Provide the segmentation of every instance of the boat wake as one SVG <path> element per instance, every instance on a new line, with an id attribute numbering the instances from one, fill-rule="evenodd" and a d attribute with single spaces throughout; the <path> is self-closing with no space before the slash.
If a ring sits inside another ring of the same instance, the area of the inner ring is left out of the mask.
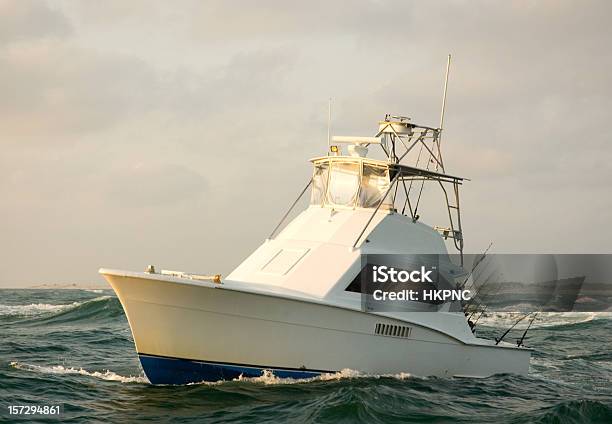
<path id="1" fill-rule="evenodd" d="M 51 366 L 46 366 L 36 365 L 16 362 L 12 362 L 8 365 L 16 369 L 47 374 L 74 374 L 92 377 L 103 380 L 110 381 L 115 381 L 123 383 L 149 383 L 147 378 L 143 376 L 123 376 L 109 370 L 101 371 L 88 371 L 82 368 L 65 367 L 61 365 Z"/>
<path id="2" fill-rule="evenodd" d="M 237 382 L 244 383 L 251 383 L 261 385 L 288 385 L 332 381 L 347 380 L 361 378 L 393 378 L 399 380 L 405 380 L 413 378 L 426 379 L 426 377 L 415 377 L 408 373 L 403 373 L 383 375 L 378 375 L 362 373 L 358 371 L 349 369 L 344 369 L 335 373 L 326 373 L 315 377 L 298 379 L 294 378 L 282 378 L 275 375 L 269 370 L 265 370 L 260 377 L 240 377 L 230 381 L 224 380 L 213 382 L 204 381 L 196 383 L 190 383 L 187 385 L 202 385 L 215 386 Z M 115 381 L 123 383 L 142 383 L 149 384 L 148 379 L 144 375 L 138 376 L 123 376 L 109 370 L 97 371 L 89 371 L 82 368 L 68 367 L 61 365 L 47 366 L 23 363 L 14 361 L 8 364 L 15 369 L 46 374 L 73 375 L 80 375 L 108 381 Z"/>
<path id="3" fill-rule="evenodd" d="M 416 378 L 425 380 L 428 377 L 417 377 L 407 373 L 389 374 L 379 375 L 363 373 L 358 371 L 347 368 L 335 373 L 326 373 L 310 378 L 293 378 L 289 377 L 283 378 L 277 376 L 270 370 L 264 370 L 261 376 L 255 377 L 239 377 L 230 381 L 226 380 L 222 380 L 214 382 L 209 382 L 205 381 L 194 383 L 190 383 L 187 385 L 205 385 L 214 386 L 238 382 L 245 383 L 250 383 L 264 385 L 288 385 L 332 381 L 348 380 L 362 378 L 374 379 L 387 378 L 392 378 L 402 380 Z"/>
<path id="4" fill-rule="evenodd" d="M 273 374 L 273 372 L 269 370 L 264 370 L 261 376 L 257 377 L 240 377 L 232 381 L 248 382 L 269 385 L 278 385 L 302 383 L 307 383 L 319 381 L 328 381 L 366 377 L 371 377 L 357 371 L 349 369 L 344 369 L 335 373 L 326 373 L 315 377 L 307 378 L 281 378 Z"/>

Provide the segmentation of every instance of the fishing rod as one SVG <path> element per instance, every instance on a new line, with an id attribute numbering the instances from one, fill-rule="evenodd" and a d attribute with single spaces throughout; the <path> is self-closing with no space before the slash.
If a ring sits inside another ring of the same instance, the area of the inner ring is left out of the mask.
<path id="1" fill-rule="evenodd" d="M 482 305 L 482 303 L 479 299 L 481 298 L 479 296 L 482 291 L 486 285 L 487 287 L 488 283 L 490 283 L 495 273 L 495 271 L 493 271 L 485 280 L 481 285 L 477 287 L 473 295 L 464 306 L 464 310 L 467 310 L 471 305 L 472 307 L 472 303 L 476 302 L 476 307 L 478 307 Z"/>
<path id="2" fill-rule="evenodd" d="M 476 300 L 481 298 L 479 296 L 482 289 L 482 287 L 486 285 L 491 279 L 490 275 L 481 286 L 477 287 L 475 292 L 474 294 L 468 301 L 464 306 L 465 310 L 466 313 L 470 307 L 473 306 L 477 309 L 476 310 L 471 312 L 469 318 L 470 320 L 476 312 L 478 312 L 478 308 L 482 306 L 483 304 L 484 303 L 480 300 Z"/>
<path id="3" fill-rule="evenodd" d="M 528 331 L 535 320 L 539 312 L 536 312 L 529 323 L 522 336 L 517 342 L 517 347 L 521 347 Z"/>
<path id="4" fill-rule="evenodd" d="M 489 304 L 486 304 L 482 310 L 481 310 L 479 315 L 474 322 L 474 326 L 476 325 L 482 316 L 484 316 L 487 311 L 489 307 Z M 475 315 L 478 311 L 476 311 L 471 315 Z M 494 293 L 496 294 L 498 293 L 499 289 Z"/>
<path id="5" fill-rule="evenodd" d="M 457 287 L 458 290 L 463 290 L 470 278 L 474 273 L 480 264 L 484 259 L 488 251 L 491 247 L 493 243 L 491 242 L 487 248 L 474 264 L 465 280 L 460 284 Z M 462 308 L 465 315 L 468 320 L 468 324 L 470 325 L 470 328 L 473 328 L 473 325 L 468 317 L 467 309 L 471 300 L 471 299 L 466 303 L 461 302 Z M 474 285 L 474 281 L 472 281 L 472 285 Z"/>
<path id="6" fill-rule="evenodd" d="M 510 331 L 519 323 L 531 314 L 532 313 L 529 313 L 524 315 L 512 325 L 509 329 L 505 331 L 499 339 L 497 338 L 495 338 L 496 344 L 497 345 L 501 342 Z"/>
<path id="7" fill-rule="evenodd" d="M 484 301 L 477 300 L 475 306 L 474 310 L 468 315 L 468 310 L 472 303 L 472 301 L 478 297 L 483 287 L 488 284 L 491 280 L 494 273 L 491 273 L 482 285 L 478 289 L 474 296 L 467 303 L 464 308 L 464 313 L 466 317 L 469 326 L 473 333 L 475 332 L 476 325 L 481 317 L 483 316 L 486 311 L 488 307 L 488 303 L 483 306 L 485 307 L 480 310 L 482 306 Z M 481 313 L 476 320 L 472 322 L 472 318 L 479 312 Z"/>
<path id="8" fill-rule="evenodd" d="M 471 313 L 468 319 L 469 321 L 476 313 L 480 312 L 480 313 L 476 319 L 472 324 L 474 329 L 480 318 L 485 314 L 487 310 L 489 305 L 487 303 L 482 310 L 478 310 L 478 309 Z"/>
<path id="9" fill-rule="evenodd" d="M 474 267 L 473 272 L 472 284 L 470 287 L 475 289 L 474 294 L 468 302 L 466 306 L 469 306 L 472 302 L 476 300 L 481 291 L 489 284 L 494 276 L 495 276 L 496 270 L 494 269 L 488 273 L 483 282 L 477 287 L 477 282 L 485 273 L 488 269 L 489 262 L 485 267 Z M 485 258 L 486 257 L 482 256 L 482 260 L 477 264 L 483 263 Z M 476 277 L 476 272 L 478 274 Z M 466 281 L 464 284 L 468 282 Z"/>
<path id="10" fill-rule="evenodd" d="M 483 316 L 487 309 L 487 306 L 484 307 L 486 308 L 484 308 L 476 319 L 477 320 L 473 321 L 473 327 L 475 328 L 476 325 L 482 316 Z"/>
<path id="11" fill-rule="evenodd" d="M 483 253 L 477 260 L 465 280 L 459 287 L 459 289 L 463 289 L 467 283 L 469 279 L 482 261 L 484 260 L 488 252 L 494 243 L 492 241 L 487 248 Z"/>
<path id="12" fill-rule="evenodd" d="M 489 307 L 489 303 L 488 303 L 484 305 L 484 307 L 476 319 L 473 323 L 473 327 L 471 328 L 475 328 L 476 325 L 480 319 L 486 312 Z M 498 294 L 502 287 L 498 285 L 497 290 L 493 294 Z M 469 319 L 479 311 L 477 310 L 471 314 Z M 479 303 L 479 305 L 477 306 L 479 306 L 483 303 Z"/>

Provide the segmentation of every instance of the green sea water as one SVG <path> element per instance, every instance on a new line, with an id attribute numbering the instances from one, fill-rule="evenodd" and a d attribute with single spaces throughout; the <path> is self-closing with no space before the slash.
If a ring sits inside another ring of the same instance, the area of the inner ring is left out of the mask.
<path id="1" fill-rule="evenodd" d="M 0 422 L 192 422 L 337 422 L 392 423 L 396 422 L 531 423 L 612 423 L 612 313 L 542 313 L 528 334 L 526 344 L 535 349 L 528 376 L 498 375 L 484 379 L 442 378 L 425 378 L 407 375 L 365 375 L 351 370 L 308 380 L 279 379 L 269 373 L 257 378 L 182 386 L 154 386 L 149 384 L 140 367 L 127 321 L 120 304 L 111 290 L 7 290 L 0 290 Z M 498 335 L 512 322 L 513 316 L 497 314 L 486 317 L 478 329 L 478 335 L 486 337 Z M 38 415 L 9 415 L 9 405 L 60 405 L 61 415 L 53 417 Z M 522 330 L 519 326 L 509 339 L 520 337 Z"/>

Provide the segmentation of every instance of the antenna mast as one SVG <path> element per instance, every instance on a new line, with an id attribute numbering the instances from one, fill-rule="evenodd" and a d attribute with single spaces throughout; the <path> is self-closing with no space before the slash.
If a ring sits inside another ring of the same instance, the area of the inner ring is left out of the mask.
<path id="1" fill-rule="evenodd" d="M 449 53 L 448 57 L 446 71 L 443 95 L 441 113 L 439 129 L 442 131 L 444 122 L 447 91 L 449 74 L 451 61 L 451 56 Z"/>
<path id="2" fill-rule="evenodd" d="M 444 170 L 444 168 L 442 160 L 441 147 L 440 148 L 442 138 L 442 134 L 444 122 L 446 102 L 447 94 L 448 82 L 451 60 L 451 54 L 448 55 L 445 79 L 441 111 L 440 122 L 438 132 L 439 132 L 436 143 L 438 148 L 438 161 L 441 166 L 442 170 Z M 438 167 L 436 165 L 436 170 Z"/>
<path id="3" fill-rule="evenodd" d="M 328 103 L 328 128 L 327 135 L 328 147 L 328 151 L 331 144 L 331 126 L 332 106 L 332 99 L 330 96 Z"/>

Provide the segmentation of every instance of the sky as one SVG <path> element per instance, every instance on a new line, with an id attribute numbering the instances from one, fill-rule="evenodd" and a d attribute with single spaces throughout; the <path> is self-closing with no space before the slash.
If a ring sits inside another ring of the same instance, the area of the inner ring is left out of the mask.
<path id="1" fill-rule="evenodd" d="M 98 267 L 141 270 L 151 263 L 160 268 L 226 275 L 266 238 L 312 174 L 308 158 L 326 154 L 328 99 L 333 98 L 332 134 L 372 136 L 386 113 L 409 115 L 416 124 L 438 125 L 446 56 L 452 54 L 443 146 L 447 173 L 471 178 L 462 191 L 463 226 L 467 252 L 482 252 L 492 240 L 495 253 L 612 253 L 612 147 L 608 125 L 612 117 L 612 55 L 608 54 L 612 33 L 609 25 L 612 3 L 605 1 L 274 1 L 62 1 L 0 0 L 0 288 L 50 283 L 102 283 Z M 433 213 L 420 219 L 434 226 L 441 215 Z"/>

